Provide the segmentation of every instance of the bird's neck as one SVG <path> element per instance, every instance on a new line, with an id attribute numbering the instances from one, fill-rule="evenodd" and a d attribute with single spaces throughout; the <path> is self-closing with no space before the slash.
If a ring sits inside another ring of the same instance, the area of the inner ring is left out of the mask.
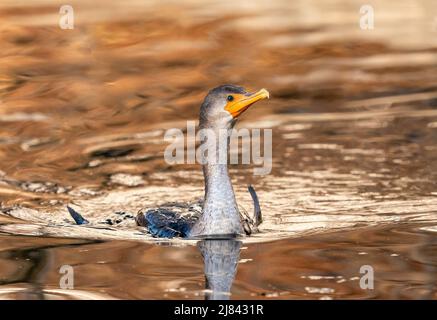
<path id="1" fill-rule="evenodd" d="M 205 204 L 212 202 L 223 201 L 223 203 L 229 206 L 235 204 L 235 197 L 230 177 L 229 177 L 227 165 L 221 164 L 215 164 L 213 165 L 204 165 L 203 170 L 205 182 Z"/>
<path id="2" fill-rule="evenodd" d="M 207 139 L 203 141 L 202 148 L 208 152 L 201 152 L 201 160 L 203 164 L 203 169 L 205 184 L 205 197 L 203 207 L 202 215 L 196 224 L 193 231 L 194 235 L 236 235 L 242 232 L 239 213 L 231 181 L 228 171 L 227 159 L 229 148 L 229 138 L 233 128 L 225 129 L 221 129 L 207 128 L 210 133 Z"/>
<path id="3" fill-rule="evenodd" d="M 205 186 L 205 201 L 220 196 L 230 196 L 231 203 L 235 199 L 232 186 L 231 180 L 229 176 L 227 160 L 229 149 L 229 137 L 232 129 L 226 129 L 217 130 L 219 129 L 208 128 L 208 138 L 204 142 L 204 152 L 201 153 L 201 162 L 203 165 L 203 170 Z"/>
<path id="4" fill-rule="evenodd" d="M 201 160 L 203 164 L 203 169 L 205 185 L 205 206 L 212 202 L 222 204 L 223 206 L 232 207 L 236 206 L 236 201 L 230 177 L 228 171 L 228 158 L 230 135 L 232 131 L 232 128 L 224 129 L 206 128 L 207 138 L 203 141 L 204 152 L 201 153 Z"/>

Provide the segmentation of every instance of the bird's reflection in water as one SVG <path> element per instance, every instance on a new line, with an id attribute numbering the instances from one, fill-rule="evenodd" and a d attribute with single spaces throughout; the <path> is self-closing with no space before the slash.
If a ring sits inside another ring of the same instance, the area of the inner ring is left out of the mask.
<path id="1" fill-rule="evenodd" d="M 234 239 L 216 239 L 212 240 L 203 240 L 197 243 L 203 257 L 204 263 L 204 269 L 206 284 L 205 298 L 208 300 L 226 300 L 230 298 L 230 291 L 236 274 L 242 242 Z"/>

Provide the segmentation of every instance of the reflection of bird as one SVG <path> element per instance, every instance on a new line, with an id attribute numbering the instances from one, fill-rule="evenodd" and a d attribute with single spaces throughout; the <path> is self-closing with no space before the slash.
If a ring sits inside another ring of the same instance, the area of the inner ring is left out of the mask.
<path id="1" fill-rule="evenodd" d="M 223 156 L 227 157 L 232 130 L 239 116 L 255 102 L 269 97 L 268 90 L 262 89 L 255 93 L 248 93 L 244 88 L 232 85 L 222 85 L 210 91 L 201 105 L 199 121 L 199 128 L 201 132 L 202 146 L 208 153 L 200 152 L 205 182 L 205 196 L 198 209 L 194 205 L 174 204 L 139 212 L 136 218 L 138 225 L 146 227 L 153 236 L 162 237 L 226 237 L 252 233 L 262 221 L 261 212 L 257 196 L 253 187 L 249 186 L 249 191 L 254 203 L 254 215 L 253 219 L 238 208 L 230 178 L 228 172 L 227 161 L 221 161 Z M 76 212 L 69 210 L 76 223 L 80 224 L 88 222 Z"/>
<path id="2" fill-rule="evenodd" d="M 229 299 L 232 285 L 237 269 L 241 246 L 242 242 L 232 239 L 222 239 L 220 240 L 203 240 L 198 243 L 198 247 L 201 252 L 204 262 L 204 269 L 206 284 L 205 298 L 208 300 L 222 300 Z"/>

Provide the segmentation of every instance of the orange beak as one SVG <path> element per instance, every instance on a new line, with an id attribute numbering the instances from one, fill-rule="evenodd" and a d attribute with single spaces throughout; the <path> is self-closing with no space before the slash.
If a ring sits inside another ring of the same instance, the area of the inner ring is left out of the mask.
<path id="1" fill-rule="evenodd" d="M 224 109 L 231 114 L 233 118 L 237 118 L 239 116 L 253 104 L 258 101 L 269 98 L 269 93 L 266 89 L 262 89 L 257 92 L 249 95 L 239 94 L 234 94 L 234 100 L 227 103 Z"/>

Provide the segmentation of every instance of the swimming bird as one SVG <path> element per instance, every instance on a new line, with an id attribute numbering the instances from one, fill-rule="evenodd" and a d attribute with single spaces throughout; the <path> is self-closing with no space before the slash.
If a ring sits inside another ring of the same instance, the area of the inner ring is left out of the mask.
<path id="1" fill-rule="evenodd" d="M 255 205 L 255 215 L 254 220 L 245 218 L 238 207 L 228 170 L 228 164 L 217 161 L 223 153 L 227 154 L 229 147 L 230 136 L 239 116 L 257 101 L 269 98 L 268 90 L 262 89 L 254 93 L 249 93 L 242 87 L 231 85 L 222 85 L 211 90 L 205 98 L 200 108 L 199 129 L 210 133 L 203 142 L 207 145 L 208 152 L 213 151 L 213 155 L 201 153 L 205 186 L 205 194 L 201 214 L 197 216 L 194 214 L 185 219 L 179 217 L 170 210 L 150 210 L 137 216 L 137 222 L 147 227 L 158 235 L 162 233 L 193 237 L 235 236 L 243 234 L 243 231 L 250 233 L 252 229 L 261 223 L 261 213 L 257 197 L 254 188 L 248 187 Z M 219 139 L 224 132 L 226 136 L 225 143 L 221 143 Z"/>
<path id="2" fill-rule="evenodd" d="M 201 139 L 208 153 L 201 153 L 201 161 L 203 170 L 205 191 L 204 200 L 196 204 L 172 204 L 154 209 L 140 210 L 136 217 L 137 225 L 146 227 L 149 233 L 156 237 L 164 237 L 171 238 L 176 236 L 194 238 L 225 238 L 234 237 L 255 232 L 262 221 L 261 211 L 257 195 L 253 187 L 249 185 L 248 189 L 254 203 L 254 214 L 252 219 L 243 209 L 238 207 L 228 170 L 228 164 L 218 161 L 223 155 L 228 153 L 231 133 L 238 119 L 250 106 L 259 101 L 270 97 L 269 93 L 265 88 L 253 93 L 247 92 L 243 87 L 232 85 L 222 85 L 209 91 L 200 107 L 199 124 L 199 129 L 205 133 Z M 78 225 L 85 221 L 80 214 L 69 208 L 70 213 Z"/>

